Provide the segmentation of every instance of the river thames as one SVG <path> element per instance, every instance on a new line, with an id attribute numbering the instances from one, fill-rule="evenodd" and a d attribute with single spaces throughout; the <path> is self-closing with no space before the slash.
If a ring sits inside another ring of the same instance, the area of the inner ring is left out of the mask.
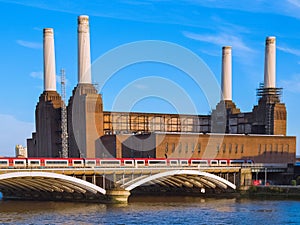
<path id="1" fill-rule="evenodd" d="M 56 202 L 3 201 L 0 201 L 0 216 L 1 224 L 121 224 L 205 224 L 241 224 L 245 225 L 249 224 L 300 224 L 300 201 L 286 200 L 273 200 L 227 199 L 220 199 L 193 197 L 153 197 L 132 197 L 127 205 L 113 205 L 90 203 Z"/>

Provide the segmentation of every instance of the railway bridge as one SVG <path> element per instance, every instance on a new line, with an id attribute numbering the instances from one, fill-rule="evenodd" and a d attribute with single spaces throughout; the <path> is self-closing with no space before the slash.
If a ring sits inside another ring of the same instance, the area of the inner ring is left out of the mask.
<path id="1" fill-rule="evenodd" d="M 97 202 L 109 202 L 114 203 L 123 202 L 127 202 L 130 194 L 136 191 L 150 193 L 154 191 L 179 193 L 182 192 L 190 192 L 202 194 L 209 192 L 222 192 L 231 191 L 251 185 L 251 168 L 233 167 L 175 167 L 154 167 L 134 168 L 110 167 L 108 168 L 63 168 L 23 169 L 0 169 L 0 191 L 5 199 L 44 200 L 94 201 Z"/>

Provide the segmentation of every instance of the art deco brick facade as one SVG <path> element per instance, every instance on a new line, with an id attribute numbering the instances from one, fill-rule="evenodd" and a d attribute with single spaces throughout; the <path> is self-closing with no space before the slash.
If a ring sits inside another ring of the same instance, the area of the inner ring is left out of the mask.
<path id="1" fill-rule="evenodd" d="M 281 89 L 276 87 L 275 83 L 276 77 L 276 53 L 275 37 L 266 37 L 264 85 L 257 89 L 259 99 L 258 104 L 251 112 L 241 112 L 232 100 L 232 59 L 230 46 L 223 46 L 222 51 L 222 87 L 220 101 L 210 115 L 167 114 L 155 113 L 117 112 L 103 111 L 102 97 L 92 84 L 90 48 L 89 17 L 81 14 L 78 18 L 78 84 L 74 89 L 67 108 L 68 124 L 68 151 L 70 157 L 190 157 L 205 158 L 209 157 L 226 158 L 250 158 L 256 161 L 275 162 L 293 162 L 296 149 L 295 144 L 295 137 L 286 137 L 286 125 L 287 115 L 285 104 L 280 102 Z M 40 98 L 36 108 L 36 131 L 28 141 L 28 155 L 40 157 L 58 157 L 62 155 L 61 107 L 62 103 L 59 95 L 56 91 L 56 77 L 53 29 L 48 28 L 44 30 L 44 91 Z M 224 136 L 223 141 L 219 141 L 219 136 Z M 253 136 L 248 134 L 258 134 Z"/>
<path id="2" fill-rule="evenodd" d="M 105 146 L 102 157 L 135 158 L 151 157 L 158 158 L 197 158 L 210 159 L 214 158 L 219 159 L 250 159 L 257 163 L 295 163 L 296 137 L 261 135 L 251 135 L 209 134 L 188 134 L 184 133 L 180 134 L 164 133 L 152 133 L 150 134 L 124 135 L 109 135 L 102 137 L 103 142 Z"/>
<path id="3" fill-rule="evenodd" d="M 102 97 L 97 92 L 94 86 L 90 84 L 79 84 L 73 91 L 73 96 L 70 98 L 67 110 L 68 112 L 68 122 L 69 144 L 69 157 L 96 157 L 97 151 L 99 152 L 101 147 L 101 143 L 99 143 L 99 137 L 103 135 L 103 110 Z"/>
<path id="4" fill-rule="evenodd" d="M 259 100 L 259 104 L 253 108 L 253 112 L 241 113 L 232 101 L 220 102 L 211 115 L 184 115 L 149 113 L 103 112 L 102 97 L 91 84 L 81 84 L 74 89 L 73 95 L 68 102 L 69 157 L 164 157 L 172 152 L 172 157 L 194 157 L 199 158 L 206 157 L 229 158 L 248 158 L 264 162 L 294 161 L 296 146 L 295 137 L 286 137 L 286 112 L 285 105 L 276 98 L 272 99 L 263 97 Z M 40 97 L 36 110 L 36 132 L 28 142 L 29 156 L 59 157 L 61 150 L 61 140 L 60 117 L 61 97 L 55 92 L 44 92 Z M 217 136 L 212 136 L 213 120 L 225 124 L 225 135 L 223 141 L 211 142 Z M 214 137 L 210 140 L 206 156 L 200 149 L 206 149 L 208 137 Z M 268 128 L 272 135 L 265 135 Z M 254 136 L 247 134 L 262 134 Z M 241 135 L 228 135 L 230 134 L 243 134 Z M 164 139 L 162 134 L 157 133 L 165 133 Z M 107 148 L 110 154 L 106 153 Z"/>
<path id="5" fill-rule="evenodd" d="M 32 138 L 27 140 L 28 154 L 29 157 L 61 157 L 61 98 L 59 94 L 55 91 L 44 91 L 39 98 L 39 101 L 36 107 L 35 115 L 36 121 L 36 131 L 33 135 Z"/>

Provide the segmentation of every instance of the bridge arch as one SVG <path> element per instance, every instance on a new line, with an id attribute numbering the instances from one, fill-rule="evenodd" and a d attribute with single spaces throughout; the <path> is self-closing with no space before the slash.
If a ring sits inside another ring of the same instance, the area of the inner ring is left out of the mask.
<path id="1" fill-rule="evenodd" d="M 228 186 L 232 188 L 232 189 L 236 189 L 236 185 L 230 182 L 225 179 L 210 173 L 200 171 L 192 170 L 171 170 L 173 171 L 169 171 L 160 173 L 146 177 L 144 177 L 141 179 L 135 182 L 128 185 L 124 184 L 123 186 L 125 190 L 130 191 L 135 188 L 142 185 L 142 184 L 163 178 L 172 177 L 176 175 L 192 175 L 196 177 L 201 177 L 208 180 L 206 181 L 209 183 L 215 183 L 216 186 L 221 186 L 226 187 Z"/>
<path id="2" fill-rule="evenodd" d="M 9 172 L 11 173 L 1 174 L 0 177 L 0 189 L 20 190 L 31 191 L 40 191 L 49 192 L 54 191 L 63 192 L 67 192 L 71 193 L 76 192 L 84 193 L 88 191 L 94 194 L 100 193 L 104 195 L 106 194 L 106 190 L 98 186 L 78 178 L 65 175 L 61 174 L 46 172 Z M 25 179 L 27 178 L 34 178 L 32 179 Z"/>

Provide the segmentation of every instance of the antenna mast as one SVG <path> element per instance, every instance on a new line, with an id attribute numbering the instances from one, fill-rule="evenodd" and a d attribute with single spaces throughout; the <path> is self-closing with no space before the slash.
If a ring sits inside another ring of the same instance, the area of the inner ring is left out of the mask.
<path id="1" fill-rule="evenodd" d="M 61 133 L 62 141 L 62 157 L 64 158 L 68 158 L 68 141 L 67 122 L 67 113 L 65 101 L 66 101 L 66 97 L 65 76 L 65 71 L 62 67 L 61 72 L 61 95 L 62 99 L 61 114 L 61 125 L 62 135 Z"/>

